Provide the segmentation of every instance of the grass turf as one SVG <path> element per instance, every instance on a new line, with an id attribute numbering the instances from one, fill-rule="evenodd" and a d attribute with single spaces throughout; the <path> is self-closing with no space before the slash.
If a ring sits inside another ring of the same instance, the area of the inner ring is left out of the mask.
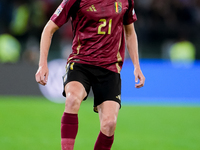
<path id="1" fill-rule="evenodd" d="M 119 113 L 118 122 L 116 130 L 115 139 L 112 150 L 200 150 L 200 107 L 191 107 L 147 106 L 138 106 L 124 105 Z M 60 149 L 60 121 L 64 108 L 64 104 L 56 104 L 49 101 L 42 97 L 22 97 L 0 96 L 0 149 L 5 150 L 58 150 Z M 75 146 L 75 150 L 92 150 L 97 136 L 99 132 L 99 125 L 98 114 L 93 113 L 91 100 L 83 101 L 79 115 L 79 130 Z"/>

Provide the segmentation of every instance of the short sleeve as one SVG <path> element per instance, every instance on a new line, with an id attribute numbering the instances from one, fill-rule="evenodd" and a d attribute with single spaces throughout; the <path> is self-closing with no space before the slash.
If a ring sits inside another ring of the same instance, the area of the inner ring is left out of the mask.
<path id="1" fill-rule="evenodd" d="M 76 1 L 77 0 L 63 0 L 62 2 L 51 17 L 50 20 L 51 20 L 59 27 L 60 27 L 66 23 L 69 19 L 71 14 L 70 15 L 70 10 L 73 5 Z"/>
<path id="2" fill-rule="evenodd" d="M 127 10 L 124 15 L 123 22 L 124 25 L 127 25 L 132 23 L 136 21 L 137 19 L 137 18 L 134 8 L 134 0 L 128 0 L 129 4 L 129 6 Z"/>

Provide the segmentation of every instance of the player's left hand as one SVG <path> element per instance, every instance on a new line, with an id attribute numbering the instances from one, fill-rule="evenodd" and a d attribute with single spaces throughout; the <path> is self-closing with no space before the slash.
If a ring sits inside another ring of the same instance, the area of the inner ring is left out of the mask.
<path id="1" fill-rule="evenodd" d="M 140 88 L 144 86 L 145 80 L 145 78 L 140 68 L 135 68 L 134 72 L 135 78 L 135 84 L 136 82 L 135 86 L 136 88 Z M 139 84 L 138 82 L 139 79 Z"/>

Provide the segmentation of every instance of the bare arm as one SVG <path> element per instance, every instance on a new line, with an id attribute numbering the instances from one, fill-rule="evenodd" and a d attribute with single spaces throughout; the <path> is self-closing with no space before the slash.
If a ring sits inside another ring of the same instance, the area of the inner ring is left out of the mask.
<path id="1" fill-rule="evenodd" d="M 126 42 L 128 51 L 134 66 L 134 68 L 135 82 L 137 83 L 139 78 L 140 82 L 134 86 L 137 88 L 141 88 L 140 87 L 144 86 L 145 78 L 140 68 L 138 52 L 138 44 L 137 37 L 134 26 L 133 24 L 128 24 L 130 25 L 126 25 L 124 26 L 125 32 Z"/>
<path id="2" fill-rule="evenodd" d="M 40 45 L 40 52 L 39 67 L 35 76 L 36 81 L 41 84 L 44 85 L 46 85 L 48 79 L 48 75 L 49 71 L 48 70 L 47 61 L 49 50 L 51 44 L 51 40 L 55 31 L 59 29 L 59 28 L 55 23 L 50 20 L 46 25 L 44 28 L 44 29 L 42 33 Z"/>

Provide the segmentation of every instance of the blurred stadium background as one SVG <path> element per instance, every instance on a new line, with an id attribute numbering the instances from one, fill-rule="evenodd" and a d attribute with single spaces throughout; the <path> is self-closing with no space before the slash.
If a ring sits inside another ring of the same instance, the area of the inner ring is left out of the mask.
<path id="1" fill-rule="evenodd" d="M 134 84 L 133 67 L 128 54 L 126 54 L 126 58 L 122 72 L 122 100 L 123 105 L 119 115 L 119 123 L 117 127 L 116 141 L 112 150 L 119 150 L 123 149 L 128 150 L 157 150 L 200 150 L 200 143 L 200 79 L 200 0 L 135 0 L 135 9 L 138 19 L 135 25 L 138 37 L 141 67 L 146 78 L 146 85 L 141 89 L 135 89 Z M 63 103 L 64 99 L 58 94 L 62 89 L 62 76 L 65 71 L 65 61 L 71 51 L 71 43 L 72 39 L 71 24 L 68 23 L 56 32 L 54 36 L 49 55 L 50 77 L 47 87 L 40 87 L 35 81 L 35 72 L 37 71 L 39 56 L 39 46 L 41 33 L 45 24 L 54 12 L 62 0 L 0 0 L 0 141 L 1 149 L 8 150 L 15 149 L 38 150 L 47 149 L 51 150 L 56 149 L 60 149 L 60 132 L 60 120 L 64 107 Z M 91 149 L 99 131 L 98 118 L 96 114 L 92 113 L 92 105 L 91 98 L 82 105 L 80 116 L 80 121 L 81 127 L 79 131 L 77 142 L 76 149 L 86 150 Z M 89 127 L 87 123 L 95 125 Z M 56 83 L 53 79 L 57 78 Z"/>

